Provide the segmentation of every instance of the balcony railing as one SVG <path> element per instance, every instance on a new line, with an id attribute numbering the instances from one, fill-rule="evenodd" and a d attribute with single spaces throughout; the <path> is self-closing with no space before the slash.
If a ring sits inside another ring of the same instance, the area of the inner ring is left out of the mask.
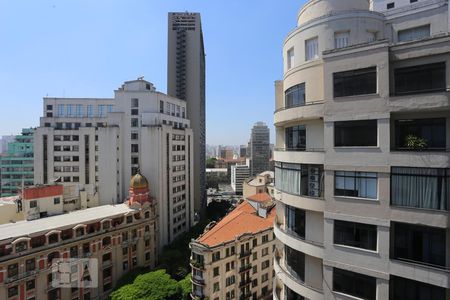
<path id="1" fill-rule="evenodd" d="M 205 263 L 201 262 L 195 260 L 191 260 L 190 263 L 191 266 L 198 269 L 204 269 L 204 264 Z"/>
<path id="2" fill-rule="evenodd" d="M 315 105 L 323 104 L 326 102 L 322 100 L 317 100 L 319 101 L 312 101 L 304 102 L 300 104 L 296 105 L 289 105 L 276 109 L 274 113 L 276 113 L 280 111 L 283 111 L 288 109 L 302 107 L 306 106 Z"/>
<path id="3" fill-rule="evenodd" d="M 37 274 L 37 271 L 30 271 L 26 272 L 20 273 L 18 275 L 6 278 L 5 281 L 6 285 L 7 284 L 30 277 Z"/>
<path id="4" fill-rule="evenodd" d="M 289 147 L 285 148 L 281 147 L 278 147 L 274 149 L 275 151 L 286 152 L 325 152 L 324 148 L 297 148 Z"/>
<path id="5" fill-rule="evenodd" d="M 251 283 L 251 279 L 250 278 L 246 278 L 248 279 L 242 280 L 240 281 L 239 286 L 240 288 L 244 286 L 249 285 Z"/>
<path id="6" fill-rule="evenodd" d="M 250 250 L 247 250 L 240 252 L 239 258 L 243 258 L 251 255 L 252 253 L 252 251 Z"/>
<path id="7" fill-rule="evenodd" d="M 252 265 L 251 264 L 247 264 L 242 266 L 241 266 L 239 270 L 239 274 L 240 273 L 250 270 L 252 267 Z"/>
<path id="8" fill-rule="evenodd" d="M 241 300 L 247 299 L 251 298 L 252 295 L 251 292 L 246 292 L 248 293 L 240 294 L 242 295 L 238 298 Z"/>
<path id="9" fill-rule="evenodd" d="M 205 284 L 205 280 L 202 278 L 198 276 L 194 276 L 191 278 L 191 282 L 197 285 L 201 285 L 204 286 Z"/>

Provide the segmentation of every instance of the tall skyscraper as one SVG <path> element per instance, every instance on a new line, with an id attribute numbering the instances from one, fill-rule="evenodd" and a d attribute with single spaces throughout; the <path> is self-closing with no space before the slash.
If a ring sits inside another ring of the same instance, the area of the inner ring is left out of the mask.
<path id="1" fill-rule="evenodd" d="M 251 133 L 250 141 L 251 155 L 250 167 L 252 176 L 256 176 L 256 175 L 265 171 L 269 170 L 270 148 L 270 131 L 267 125 L 263 122 L 257 122 L 253 127 Z"/>
<path id="2" fill-rule="evenodd" d="M 450 198 L 450 164 L 448 150 L 450 146 L 450 36 L 447 28 L 448 0 L 399 1 L 383 0 L 319 0 L 307 2 L 298 15 L 298 26 L 289 33 L 283 45 L 284 71 L 283 80 L 276 83 L 276 103 L 274 119 L 277 135 L 274 157 L 277 219 L 273 228 L 279 243 L 274 263 L 277 280 L 274 286 L 274 299 L 443 299 L 450 299 L 450 231 L 449 220 Z"/>
<path id="3" fill-rule="evenodd" d="M 160 245 L 168 244 L 192 226 L 194 221 L 193 188 L 193 139 L 189 121 L 186 116 L 186 102 L 157 92 L 152 83 L 141 79 L 126 82 L 115 92 L 115 98 L 94 99 L 90 98 L 44 98 L 43 112 L 40 127 L 36 129 L 34 142 L 35 156 L 34 166 L 35 184 L 46 184 L 58 180 L 66 187 L 71 187 L 72 198 L 87 197 L 88 207 L 119 203 L 129 195 L 129 179 L 140 169 L 143 175 L 147 177 L 151 185 L 150 195 L 158 201 Z"/>
<path id="4" fill-rule="evenodd" d="M 205 56 L 200 14 L 184 12 L 182 13 L 169 13 L 168 20 L 168 94 L 174 97 L 187 101 L 187 116 L 191 121 L 191 125 L 194 135 L 193 141 L 194 163 L 195 210 L 201 214 L 206 208 L 205 175 L 205 75 Z"/>

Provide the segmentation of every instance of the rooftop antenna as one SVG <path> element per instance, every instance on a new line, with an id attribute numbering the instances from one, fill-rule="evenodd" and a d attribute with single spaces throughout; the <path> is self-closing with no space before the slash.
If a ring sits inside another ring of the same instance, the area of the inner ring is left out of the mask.
<path id="1" fill-rule="evenodd" d="M 144 76 L 140 76 L 139 75 L 138 80 L 143 80 L 144 78 Z"/>

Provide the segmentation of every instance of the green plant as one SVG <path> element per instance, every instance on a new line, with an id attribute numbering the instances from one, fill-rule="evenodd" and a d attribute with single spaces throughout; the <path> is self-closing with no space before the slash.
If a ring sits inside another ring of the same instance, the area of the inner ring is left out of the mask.
<path id="1" fill-rule="evenodd" d="M 427 143 L 426 139 L 410 134 L 406 136 L 405 141 L 405 145 L 406 147 L 411 149 L 418 150 L 424 149 L 427 145 Z"/>

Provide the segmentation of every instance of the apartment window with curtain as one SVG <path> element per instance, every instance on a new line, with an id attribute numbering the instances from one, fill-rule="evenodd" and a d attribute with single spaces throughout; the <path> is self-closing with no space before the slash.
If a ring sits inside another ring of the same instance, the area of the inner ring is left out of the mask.
<path id="1" fill-rule="evenodd" d="M 349 40 L 350 32 L 348 31 L 344 31 L 346 32 L 336 32 L 334 35 L 334 39 L 335 47 L 336 49 L 340 48 L 344 48 L 348 46 L 349 44 Z"/>
<path id="2" fill-rule="evenodd" d="M 446 63 L 443 62 L 413 66 L 409 67 L 397 68 L 394 71 L 394 95 L 401 95 L 431 92 L 441 92 L 446 90 Z"/>
<path id="3" fill-rule="evenodd" d="M 298 164 L 275 162 L 275 187 L 280 191 L 291 194 L 312 197 L 323 197 L 323 165 L 314 165 Z"/>
<path id="4" fill-rule="evenodd" d="M 415 208 L 439 210 L 449 210 L 450 206 L 450 169 L 438 168 L 422 168 L 400 167 L 391 167 L 391 205 L 396 206 L 411 207 Z"/>
<path id="5" fill-rule="evenodd" d="M 298 126 L 289 127 L 285 129 L 285 139 L 286 149 L 288 150 L 301 151 L 306 149 L 306 129 L 305 125 L 296 125 Z"/>
<path id="6" fill-rule="evenodd" d="M 440 268 L 446 268 L 446 229 L 442 228 L 395 222 L 391 222 L 390 232 L 391 236 L 391 258 L 413 262 L 421 264 L 434 266 Z"/>
<path id="7" fill-rule="evenodd" d="M 345 294 L 359 298 L 369 300 L 376 300 L 376 278 L 358 273 L 336 268 L 333 268 L 333 291 Z"/>
<path id="8" fill-rule="evenodd" d="M 286 219 L 286 229 L 289 233 L 298 237 L 302 239 L 305 239 L 305 231 L 306 215 L 305 211 L 288 205 L 287 204 L 285 209 Z"/>
<path id="9" fill-rule="evenodd" d="M 334 244 L 344 245 L 354 247 L 376 251 L 377 249 L 377 226 L 373 225 L 360 223 L 337 220 L 334 220 Z"/>
<path id="10" fill-rule="evenodd" d="M 287 69 L 291 69 L 294 65 L 294 48 L 290 48 L 287 52 Z"/>
<path id="11" fill-rule="evenodd" d="M 398 300 L 404 299 L 413 300 L 421 300 L 425 299 L 440 300 L 446 300 L 446 289 L 444 288 L 428 284 L 421 282 L 408 279 L 391 275 L 389 282 L 389 290 L 390 294 L 389 299 Z"/>
<path id="12" fill-rule="evenodd" d="M 305 59 L 306 61 L 318 58 L 319 56 L 318 42 L 318 38 L 316 37 L 305 41 Z"/>
<path id="13" fill-rule="evenodd" d="M 290 246 L 285 245 L 285 258 L 286 266 L 290 273 L 296 277 L 298 279 L 303 282 L 304 282 L 305 278 L 305 254 L 301 252 L 289 247 Z"/>
<path id="14" fill-rule="evenodd" d="M 334 98 L 341 97 L 360 95 L 364 95 L 373 94 L 377 93 L 377 72 L 376 67 L 371 67 L 367 68 L 359 69 L 349 71 L 339 72 L 333 74 L 333 82 Z"/>
<path id="15" fill-rule="evenodd" d="M 398 150 L 435 150 L 437 151 L 446 149 L 446 118 L 430 118 L 428 119 L 403 119 L 395 121 L 395 149 Z M 424 145 L 418 149 L 411 146 L 408 142 L 412 138 L 418 138 L 423 139 Z"/>
<path id="16" fill-rule="evenodd" d="M 430 26 L 428 23 L 427 25 L 416 27 L 398 31 L 398 41 L 400 42 L 404 42 L 416 40 L 428 37 L 430 36 Z"/>
<path id="17" fill-rule="evenodd" d="M 369 172 L 338 171 L 335 171 L 335 196 L 342 196 L 364 198 L 373 199 L 377 199 L 377 173 Z"/>
<path id="18" fill-rule="evenodd" d="M 335 147 L 367 147 L 371 146 L 374 147 L 378 145 L 378 135 L 377 120 L 362 120 L 360 121 L 340 121 L 334 123 L 334 129 Z"/>
<path id="19" fill-rule="evenodd" d="M 301 106 L 305 105 L 305 83 L 302 83 L 291 87 L 285 91 L 285 104 L 286 108 Z"/>

